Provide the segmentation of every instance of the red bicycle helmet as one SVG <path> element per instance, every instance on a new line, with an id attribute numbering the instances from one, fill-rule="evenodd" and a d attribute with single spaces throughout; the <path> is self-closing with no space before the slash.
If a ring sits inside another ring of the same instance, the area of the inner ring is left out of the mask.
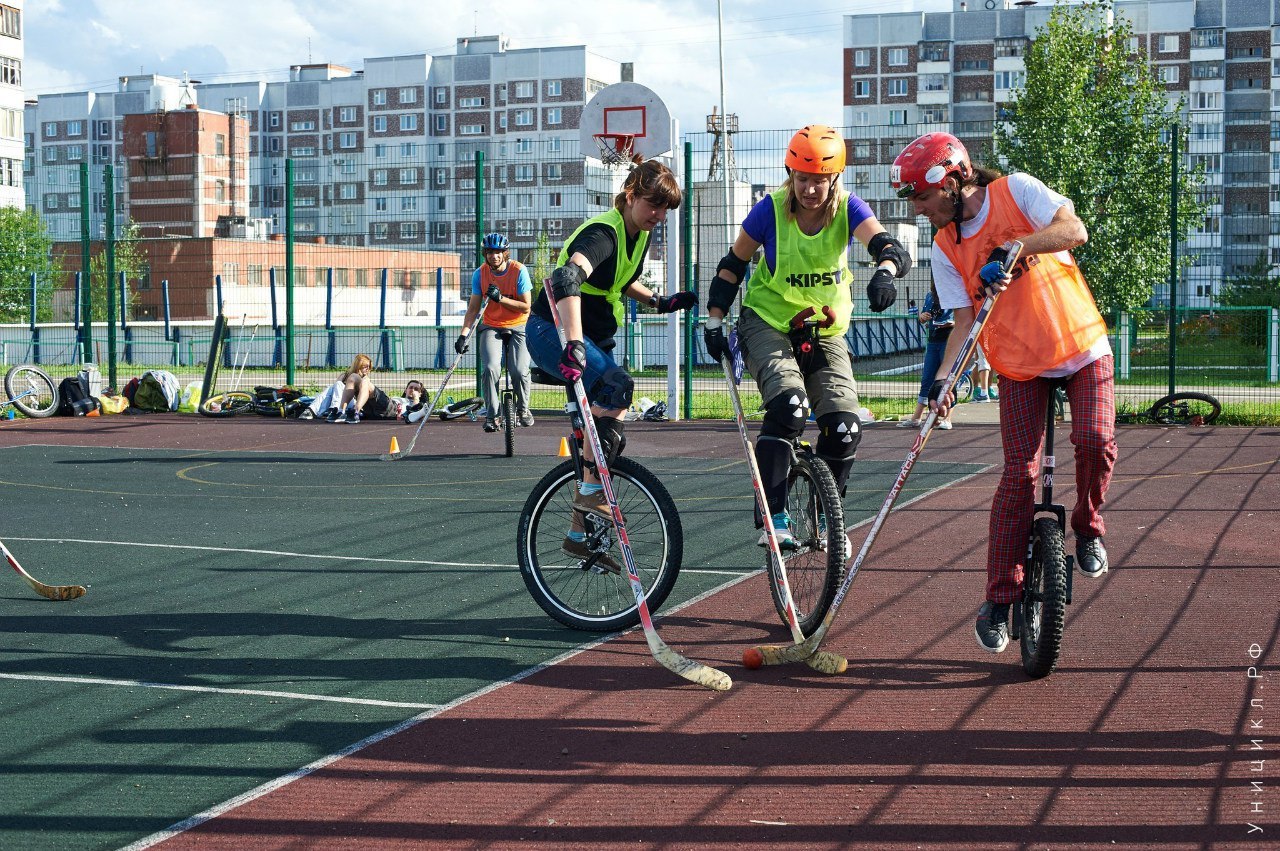
<path id="1" fill-rule="evenodd" d="M 841 174 L 845 168 L 846 158 L 846 149 L 844 141 L 839 132 L 830 126 L 822 125 L 809 125 L 796 132 L 789 143 L 784 163 L 790 170 L 818 174 Z"/>
<path id="2" fill-rule="evenodd" d="M 906 146 L 895 159 L 890 171 L 890 182 L 899 198 L 909 198 L 931 186 L 939 186 L 948 175 L 956 174 L 962 182 L 969 179 L 973 173 L 973 167 L 966 149 L 956 137 L 947 133 L 935 132 L 921 136 Z"/>

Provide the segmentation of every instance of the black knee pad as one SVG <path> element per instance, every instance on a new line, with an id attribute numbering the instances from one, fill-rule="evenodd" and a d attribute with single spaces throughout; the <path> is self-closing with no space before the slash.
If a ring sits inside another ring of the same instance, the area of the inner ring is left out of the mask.
<path id="1" fill-rule="evenodd" d="M 604 408 L 611 409 L 626 409 L 630 407 L 634 388 L 634 382 L 631 376 L 623 369 L 615 365 L 609 368 L 591 388 L 589 395 L 592 402 Z"/>
<path id="2" fill-rule="evenodd" d="M 790 441 L 798 437 L 803 433 L 810 411 L 806 395 L 802 392 L 785 391 L 767 402 L 760 435 Z"/>
<path id="3" fill-rule="evenodd" d="M 607 465 L 612 466 L 616 459 L 623 451 L 626 441 L 623 421 L 611 418 L 593 417 L 604 453 Z"/>
<path id="4" fill-rule="evenodd" d="M 787 481 L 790 473 L 793 454 L 793 448 L 790 440 L 762 433 L 756 442 L 755 451 L 765 497 L 771 514 L 779 513 L 786 508 Z M 756 517 L 757 529 L 763 525 L 757 506 Z"/>
<path id="5" fill-rule="evenodd" d="M 817 421 L 819 433 L 815 448 L 818 455 L 828 461 L 841 461 L 850 460 L 855 457 L 857 448 L 862 438 L 862 423 L 857 414 L 850 412 L 838 411 L 818 416 Z"/>

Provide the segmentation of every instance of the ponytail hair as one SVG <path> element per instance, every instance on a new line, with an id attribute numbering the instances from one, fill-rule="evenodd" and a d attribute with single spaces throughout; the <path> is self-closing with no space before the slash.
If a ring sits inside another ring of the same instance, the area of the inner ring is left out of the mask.
<path id="1" fill-rule="evenodd" d="M 669 167 L 654 159 L 635 166 L 628 175 L 621 190 L 614 198 L 614 208 L 621 212 L 629 198 L 642 198 L 654 205 L 670 210 L 679 208 L 682 200 L 682 192 L 675 176 Z"/>

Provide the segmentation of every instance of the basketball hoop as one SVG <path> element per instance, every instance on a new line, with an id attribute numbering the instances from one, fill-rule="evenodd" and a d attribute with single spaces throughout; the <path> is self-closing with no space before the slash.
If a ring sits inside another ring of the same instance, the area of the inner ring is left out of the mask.
<path id="1" fill-rule="evenodd" d="M 617 133 L 592 134 L 599 150 L 599 158 L 608 167 L 631 166 L 634 162 L 634 145 L 637 134 Z"/>

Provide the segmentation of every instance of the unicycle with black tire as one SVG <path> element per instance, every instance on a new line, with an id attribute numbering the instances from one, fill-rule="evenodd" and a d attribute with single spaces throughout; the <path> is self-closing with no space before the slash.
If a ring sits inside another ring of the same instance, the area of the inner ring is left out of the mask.
<path id="1" fill-rule="evenodd" d="M 1042 498 L 1034 507 L 1032 528 L 1025 561 L 1023 597 L 1013 607 L 1012 637 L 1019 639 L 1024 671 L 1032 678 L 1043 678 L 1053 672 L 1059 659 L 1064 629 L 1066 610 L 1071 601 L 1074 556 L 1066 553 L 1065 541 L 1067 521 L 1065 506 L 1053 502 L 1053 476 L 1056 465 L 1054 454 L 1054 434 L 1064 381 L 1054 380 L 1047 405 L 1041 476 Z"/>
<path id="2" fill-rule="evenodd" d="M 498 398 L 499 402 L 499 425 L 504 437 L 504 453 L 506 457 L 513 457 L 515 448 L 516 410 L 515 395 L 511 380 L 511 365 L 510 361 L 512 332 L 508 329 L 503 329 L 496 332 L 498 338 L 501 342 L 500 389 Z"/>
<path id="3" fill-rule="evenodd" d="M 566 405 L 573 426 L 568 441 L 571 456 L 547 473 L 533 488 L 519 515 L 516 555 L 523 579 L 532 597 L 547 614 L 564 625 L 586 631 L 617 631 L 640 624 L 638 603 L 626 573 L 614 567 L 621 560 L 617 531 L 611 522 L 573 509 L 573 502 L 583 474 L 583 424 L 575 402 Z M 651 613 L 663 604 L 676 584 L 683 556 L 683 529 L 674 501 L 655 474 L 633 459 L 619 455 L 609 467 L 614 493 L 623 516 L 634 561 Z M 579 557 L 565 552 L 566 533 L 575 523 L 575 516 L 586 534 Z M 535 367 L 531 371 L 532 381 L 565 387 L 564 382 Z"/>

